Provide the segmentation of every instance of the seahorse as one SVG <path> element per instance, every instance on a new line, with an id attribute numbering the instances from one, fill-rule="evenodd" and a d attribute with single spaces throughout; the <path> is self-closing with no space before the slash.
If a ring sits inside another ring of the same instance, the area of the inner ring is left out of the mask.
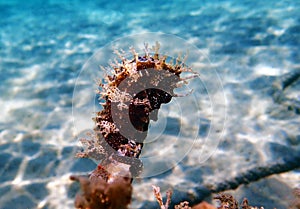
<path id="1" fill-rule="evenodd" d="M 82 140 L 83 144 L 87 145 L 86 150 L 78 154 L 79 157 L 88 157 L 102 160 L 97 169 L 90 175 L 98 176 L 100 175 L 109 181 L 112 177 L 114 173 L 120 176 L 120 171 L 127 167 L 132 177 L 138 176 L 142 170 L 143 164 L 139 159 L 147 133 L 150 120 L 158 120 L 158 111 L 162 104 L 169 103 L 174 96 L 178 96 L 173 91 L 196 74 L 184 63 L 185 58 L 170 59 L 165 55 L 159 55 L 160 44 L 156 41 L 156 45 L 149 49 L 146 43 L 144 47 L 144 54 L 140 55 L 131 47 L 133 58 L 127 59 L 121 51 L 115 51 L 120 60 L 117 60 L 108 67 L 103 67 L 107 74 L 104 82 L 99 82 L 99 92 L 101 104 L 103 109 L 97 113 L 94 119 L 95 123 L 94 132 L 94 139 L 90 140 Z M 180 77 L 183 72 L 193 73 L 188 77 Z M 103 172 L 103 170 L 108 170 L 108 172 Z M 114 168 L 110 168 L 112 164 Z"/>

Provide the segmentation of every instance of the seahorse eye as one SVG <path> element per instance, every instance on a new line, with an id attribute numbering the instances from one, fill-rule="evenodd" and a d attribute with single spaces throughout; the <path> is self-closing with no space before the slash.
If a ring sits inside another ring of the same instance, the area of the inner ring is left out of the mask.
<path id="1" fill-rule="evenodd" d="M 145 57 L 138 56 L 138 61 L 142 62 L 146 62 L 147 60 L 147 58 Z"/>

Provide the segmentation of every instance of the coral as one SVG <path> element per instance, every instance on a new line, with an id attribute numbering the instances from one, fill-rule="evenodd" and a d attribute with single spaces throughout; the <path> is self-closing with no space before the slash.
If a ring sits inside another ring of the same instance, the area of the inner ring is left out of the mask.
<path id="1" fill-rule="evenodd" d="M 186 201 L 183 201 L 185 202 L 181 202 L 179 205 L 175 205 L 175 209 L 193 209 L 188 205 L 190 204 Z"/>
<path id="2" fill-rule="evenodd" d="M 154 186 L 152 186 L 154 195 L 161 209 L 168 209 L 170 206 L 172 194 L 172 190 L 170 188 L 166 193 L 167 197 L 165 205 L 163 202 L 162 196 L 160 192 L 160 187 Z M 189 202 L 187 201 L 183 201 L 173 207 L 175 208 L 173 209 L 216 209 L 215 207 L 211 205 L 204 201 L 192 207 L 189 206 Z"/>
<path id="3" fill-rule="evenodd" d="M 229 194 L 222 193 L 213 198 L 216 199 L 220 201 L 220 207 L 219 205 L 218 209 L 239 209 L 239 206 L 237 201 L 233 196 Z M 263 207 L 257 208 L 259 207 L 254 207 L 249 205 L 248 201 L 245 197 L 241 205 L 241 207 L 243 209 L 264 209 Z"/>
<path id="4" fill-rule="evenodd" d="M 232 195 L 227 194 L 223 193 L 220 194 L 213 198 L 219 200 L 221 203 L 220 207 L 217 208 L 219 209 L 228 209 L 226 208 L 234 209 L 238 209 L 238 202 L 234 199 Z"/>
<path id="5" fill-rule="evenodd" d="M 163 202 L 162 196 L 160 192 L 160 187 L 154 186 L 154 185 L 152 186 L 153 188 L 154 195 L 157 201 L 158 202 L 161 209 L 168 209 L 171 201 L 172 192 L 173 191 L 169 189 L 167 192 L 167 199 L 165 205 Z"/>
<path id="6" fill-rule="evenodd" d="M 128 204 L 131 202 L 132 187 L 129 178 L 120 177 L 116 179 L 110 183 L 107 182 L 101 178 L 92 178 L 92 179 L 82 176 L 70 176 L 71 180 L 74 180 L 79 182 L 81 186 L 82 193 L 77 193 L 75 201 L 75 207 L 82 209 L 127 209 Z"/>

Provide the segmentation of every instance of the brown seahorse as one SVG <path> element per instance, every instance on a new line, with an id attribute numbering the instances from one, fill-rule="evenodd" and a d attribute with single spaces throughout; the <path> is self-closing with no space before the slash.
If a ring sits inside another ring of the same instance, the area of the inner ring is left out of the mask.
<path id="1" fill-rule="evenodd" d="M 83 144 L 87 145 L 85 151 L 77 154 L 80 157 L 87 157 L 102 161 L 100 164 L 101 170 L 107 170 L 105 179 L 113 178 L 112 176 L 119 175 L 127 169 L 129 170 L 132 177 L 138 176 L 142 169 L 142 162 L 138 159 L 141 153 L 143 147 L 143 143 L 146 137 L 150 120 L 157 120 L 158 111 L 162 104 L 170 102 L 173 96 L 176 96 L 173 90 L 192 77 L 184 78 L 180 77 L 182 72 L 194 73 L 184 64 L 184 60 L 179 57 L 175 60 L 167 60 L 167 56 L 159 55 L 159 42 L 151 50 L 145 43 L 145 54 L 141 56 L 132 48 L 133 59 L 126 59 L 118 50 L 116 53 L 122 61 L 111 64 L 109 68 L 105 68 L 106 71 L 111 71 L 111 74 L 108 73 L 104 82 L 99 82 L 99 93 L 103 108 L 96 116 L 94 120 L 96 124 L 94 130 L 94 139 L 90 140 L 82 140 Z M 100 174 L 97 168 L 91 176 Z"/>

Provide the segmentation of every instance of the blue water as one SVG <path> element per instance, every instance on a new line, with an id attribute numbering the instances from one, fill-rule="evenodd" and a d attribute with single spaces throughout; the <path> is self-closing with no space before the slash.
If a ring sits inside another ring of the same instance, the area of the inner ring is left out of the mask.
<path id="1" fill-rule="evenodd" d="M 0 106 L 1 110 L 0 129 L 0 209 L 15 208 L 72 208 L 75 186 L 68 181 L 68 177 L 71 173 L 86 172 L 93 169 L 95 164 L 91 161 L 74 160 L 78 134 L 74 128 L 72 113 L 72 101 L 75 84 L 84 86 L 95 81 L 86 79 L 80 83 L 76 82 L 85 63 L 97 50 L 114 41 L 130 35 L 148 32 L 174 35 L 205 52 L 222 81 L 227 108 L 227 121 L 222 140 L 226 142 L 231 138 L 235 142 L 244 139 L 255 147 L 248 153 L 236 154 L 236 166 L 230 168 L 237 171 L 242 167 L 272 159 L 270 152 L 274 158 L 278 158 L 276 151 L 265 150 L 255 151 L 261 148 L 260 143 L 251 138 L 266 139 L 266 144 L 262 147 L 270 147 L 267 143 L 275 142 L 292 151 L 299 148 L 299 114 L 289 110 L 280 104 L 275 104 L 270 95 L 273 83 L 285 74 L 299 72 L 300 54 L 300 1 L 257 1 L 195 1 L 108 1 L 5 1 L 1 0 L 0 5 Z M 132 208 L 138 208 L 140 202 L 145 200 L 151 191 L 151 180 L 136 184 L 136 192 L 142 194 L 134 197 Z M 288 88 L 284 95 L 292 101 L 299 102 L 299 82 Z M 279 194 L 278 198 L 284 199 L 277 206 L 269 201 L 259 200 L 266 207 L 286 208 L 286 200 Z M 208 131 L 210 118 L 203 115 L 205 126 L 201 130 Z M 282 181 L 295 183 L 297 178 L 299 184 L 299 174 L 292 173 L 294 178 Z M 170 136 L 173 129 L 178 131 L 178 127 L 168 127 L 165 134 Z M 83 90 L 81 100 L 76 104 L 80 107 L 86 98 Z M 239 149 L 239 144 L 229 146 L 230 150 Z M 215 166 L 220 164 L 215 157 L 211 159 Z M 185 165 L 193 167 L 193 160 L 188 160 Z M 175 177 L 167 173 L 170 183 Z M 92 109 L 88 118 L 92 117 L 96 110 Z M 87 119 L 86 124 L 93 124 L 92 120 Z M 209 164 L 210 170 L 218 169 Z M 173 116 L 167 121 L 176 121 Z M 166 187 L 170 185 L 164 183 L 158 181 Z M 191 152 L 190 159 L 196 154 Z"/>

